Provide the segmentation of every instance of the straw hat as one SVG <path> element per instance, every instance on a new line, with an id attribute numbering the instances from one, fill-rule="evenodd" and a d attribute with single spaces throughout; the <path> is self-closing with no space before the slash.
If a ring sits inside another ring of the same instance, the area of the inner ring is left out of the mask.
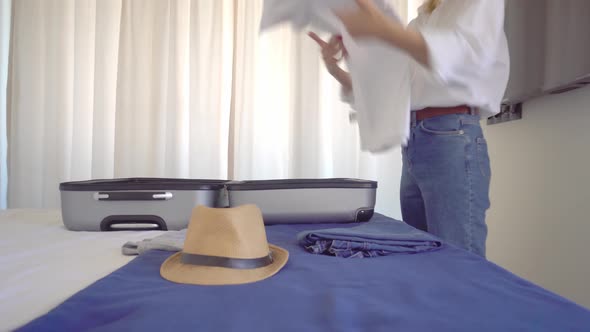
<path id="1" fill-rule="evenodd" d="M 233 208 L 214 208 L 199 206 L 194 209 L 188 228 L 183 250 L 169 257 L 162 265 L 160 271 L 162 277 L 170 281 L 185 284 L 208 285 L 222 285 L 250 283 L 265 279 L 277 273 L 286 263 L 288 259 L 288 252 L 284 249 L 268 243 L 261 212 L 258 207 L 251 205 L 244 205 Z"/>

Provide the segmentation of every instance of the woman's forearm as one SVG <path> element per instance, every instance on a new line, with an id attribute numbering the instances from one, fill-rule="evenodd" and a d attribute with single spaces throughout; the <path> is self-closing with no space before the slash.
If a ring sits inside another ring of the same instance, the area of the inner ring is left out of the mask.
<path id="1" fill-rule="evenodd" d="M 342 86 L 344 90 L 349 92 L 352 91 L 352 82 L 351 77 L 349 73 L 339 68 L 332 73 L 332 74 L 336 79 Z"/>
<path id="2" fill-rule="evenodd" d="M 384 21 L 381 31 L 380 38 L 395 47 L 404 50 L 418 62 L 427 67 L 430 67 L 428 49 L 426 42 L 421 33 L 412 29 L 408 29 L 396 22 L 388 21 Z"/>

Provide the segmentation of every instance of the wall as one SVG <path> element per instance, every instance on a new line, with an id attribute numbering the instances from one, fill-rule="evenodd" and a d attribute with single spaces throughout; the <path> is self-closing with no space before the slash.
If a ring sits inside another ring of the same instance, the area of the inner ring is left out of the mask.
<path id="1" fill-rule="evenodd" d="M 585 306 L 590 308 L 590 265 L 588 261 L 587 241 L 590 236 L 590 219 L 587 207 L 590 203 L 590 86 L 560 95 L 547 96 L 525 103 L 522 120 L 484 127 L 487 136 L 493 175 L 490 194 L 492 203 L 487 219 L 489 227 L 488 251 L 490 260 L 529 280 Z"/>

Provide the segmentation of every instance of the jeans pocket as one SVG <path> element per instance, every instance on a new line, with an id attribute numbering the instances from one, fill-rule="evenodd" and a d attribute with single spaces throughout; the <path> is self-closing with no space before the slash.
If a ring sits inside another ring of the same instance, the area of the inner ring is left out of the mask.
<path id="1" fill-rule="evenodd" d="M 419 127 L 421 131 L 431 135 L 446 136 L 460 136 L 465 134 L 465 131 L 462 129 L 444 130 L 440 130 L 432 128 L 427 128 L 424 122 L 425 121 L 422 121 L 419 126 Z"/>
<path id="2" fill-rule="evenodd" d="M 479 167 L 481 174 L 487 178 L 491 178 L 491 170 L 487 143 L 486 139 L 482 137 L 478 137 L 476 140 L 477 158 Z"/>

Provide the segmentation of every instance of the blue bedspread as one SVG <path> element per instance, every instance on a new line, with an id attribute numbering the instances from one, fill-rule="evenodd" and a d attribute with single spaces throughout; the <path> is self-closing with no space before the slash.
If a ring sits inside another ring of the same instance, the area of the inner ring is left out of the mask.
<path id="1" fill-rule="evenodd" d="M 289 250 L 290 258 L 285 268 L 272 278 L 253 284 L 233 286 L 198 286 L 174 284 L 161 278 L 159 274 L 160 265 L 172 253 L 161 251 L 150 251 L 141 255 L 127 265 L 75 295 L 46 315 L 35 320 L 20 330 L 25 331 L 271 331 L 389 331 L 452 331 L 489 332 L 528 331 L 541 332 L 590 331 L 590 311 L 538 287 L 476 256 L 447 245 L 440 250 L 416 254 L 401 254 L 365 259 L 349 259 L 310 254 L 297 244 L 296 233 L 312 229 L 333 228 L 333 225 L 276 225 L 267 227 L 268 240 Z"/>

